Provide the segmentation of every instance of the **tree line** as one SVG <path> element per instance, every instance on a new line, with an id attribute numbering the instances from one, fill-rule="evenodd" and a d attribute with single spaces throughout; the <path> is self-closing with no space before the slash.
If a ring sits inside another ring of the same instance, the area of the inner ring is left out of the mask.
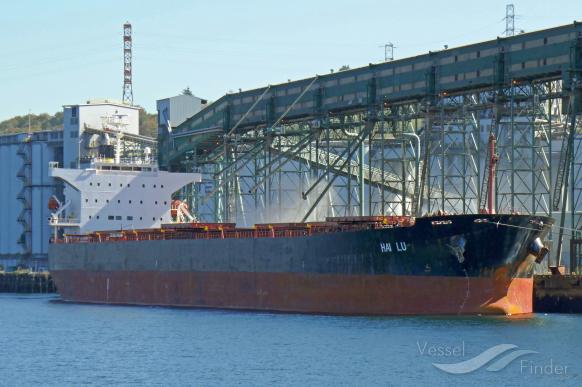
<path id="1" fill-rule="evenodd" d="M 61 111 L 51 115 L 47 113 L 24 115 L 19 115 L 0 122 L 0 135 L 42 131 L 51 130 L 62 130 L 63 126 L 63 112 Z M 157 115 L 148 113 L 142 108 L 140 108 L 139 121 L 139 131 L 141 135 L 152 137 L 157 137 Z"/>

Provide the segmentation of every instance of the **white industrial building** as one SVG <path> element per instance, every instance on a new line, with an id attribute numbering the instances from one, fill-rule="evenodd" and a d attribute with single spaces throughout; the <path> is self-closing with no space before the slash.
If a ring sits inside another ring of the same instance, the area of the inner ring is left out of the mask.
<path id="1" fill-rule="evenodd" d="M 158 127 L 177 127 L 205 107 L 207 103 L 207 100 L 187 94 L 180 95 L 158 100 L 156 102 L 158 117 Z"/>
<path id="2" fill-rule="evenodd" d="M 65 105 L 63 113 L 64 150 L 63 161 L 63 166 L 67 168 L 74 168 L 87 167 L 93 157 L 98 155 L 86 151 L 92 149 L 97 149 L 99 145 L 108 145 L 108 139 L 104 132 L 110 131 L 114 133 L 121 132 L 139 137 L 139 108 L 108 100 L 89 100 L 86 104 L 72 105 Z M 99 142 L 98 136 L 102 137 L 103 141 Z"/>

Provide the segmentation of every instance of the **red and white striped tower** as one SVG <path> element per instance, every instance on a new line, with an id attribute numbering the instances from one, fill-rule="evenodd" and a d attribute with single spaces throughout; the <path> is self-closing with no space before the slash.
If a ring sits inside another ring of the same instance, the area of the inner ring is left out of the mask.
<path id="1" fill-rule="evenodd" d="M 128 22 L 123 25 L 124 60 L 124 75 L 123 96 L 122 100 L 124 104 L 133 105 L 132 77 L 132 25 Z"/>

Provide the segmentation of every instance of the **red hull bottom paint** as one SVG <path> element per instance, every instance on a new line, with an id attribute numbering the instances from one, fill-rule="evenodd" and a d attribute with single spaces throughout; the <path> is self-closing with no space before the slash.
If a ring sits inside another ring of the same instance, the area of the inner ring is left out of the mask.
<path id="1" fill-rule="evenodd" d="M 345 315 L 424 315 L 447 314 L 519 314 L 532 312 L 533 278 L 504 279 L 500 278 L 416 276 L 372 275 L 333 275 L 286 273 L 202 272 L 178 272 L 128 271 L 100 272 L 66 270 L 51 272 L 63 300 L 73 302 L 230 309 Z"/>

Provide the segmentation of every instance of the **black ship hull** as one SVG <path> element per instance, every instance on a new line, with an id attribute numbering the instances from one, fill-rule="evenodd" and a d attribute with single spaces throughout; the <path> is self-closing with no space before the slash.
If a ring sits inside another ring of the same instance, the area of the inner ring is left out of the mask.
<path id="1" fill-rule="evenodd" d="M 502 313 L 507 314 L 530 313 L 532 309 L 533 272 L 536 259 L 542 258 L 536 239 L 543 240 L 549 231 L 553 219 L 545 217 L 514 215 L 456 215 L 418 218 L 410 227 L 391 227 L 331 232 L 314 235 L 268 238 L 204 238 L 62 243 L 51 244 L 49 255 L 51 271 L 63 299 L 67 301 L 82 302 L 244 309 L 310 313 L 383 315 L 398 314 L 453 314 Z"/>

